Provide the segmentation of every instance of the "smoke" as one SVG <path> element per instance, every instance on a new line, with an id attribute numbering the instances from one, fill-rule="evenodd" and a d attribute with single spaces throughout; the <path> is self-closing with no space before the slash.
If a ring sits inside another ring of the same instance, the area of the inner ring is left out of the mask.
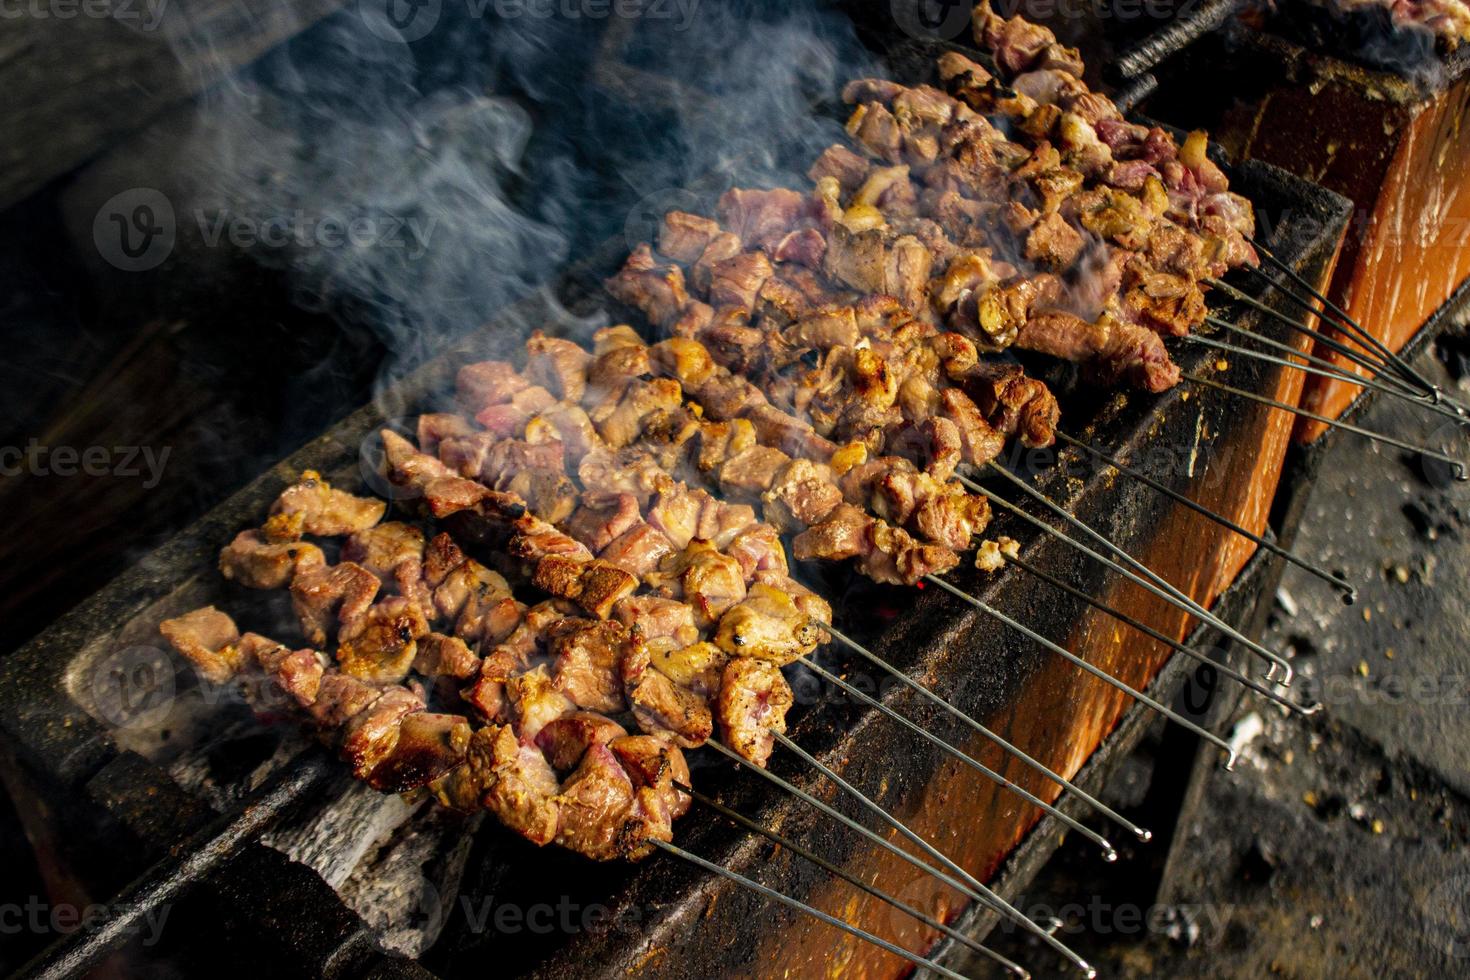
<path id="1" fill-rule="evenodd" d="M 597 6 L 597 0 L 559 0 L 544 7 L 438 0 L 410 8 L 410 20 L 365 1 L 311 28 L 203 96 L 197 124 L 179 147 L 194 176 L 186 200 L 173 202 L 180 235 L 247 254 L 286 279 L 295 303 L 369 328 L 389 351 L 381 385 L 442 350 L 450 340 L 488 323 L 486 355 L 511 351 L 534 323 L 517 314 L 515 305 L 550 284 L 567 265 L 624 229 L 651 195 L 709 204 L 709 193 L 687 189 L 738 182 L 802 184 L 804 176 L 787 161 L 807 161 L 840 134 L 840 119 L 828 103 L 846 78 L 876 72 L 844 19 L 813 4 L 712 3 L 707 0 Z M 175 41 L 183 64 L 206 64 L 211 41 L 195 32 Z M 541 304 L 573 332 L 586 327 L 552 301 Z"/>

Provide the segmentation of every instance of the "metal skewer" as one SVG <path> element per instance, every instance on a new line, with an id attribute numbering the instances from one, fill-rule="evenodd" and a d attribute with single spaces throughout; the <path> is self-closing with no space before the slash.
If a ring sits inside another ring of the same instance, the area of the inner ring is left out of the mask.
<path id="1" fill-rule="evenodd" d="M 1436 404 L 1424 396 L 1384 382 L 1381 374 L 1370 378 L 1343 369 L 1325 360 L 1227 323 L 1207 317 L 1207 321 L 1271 346 L 1280 348 L 1288 352 L 1286 357 L 1254 350 L 1198 334 L 1184 335 L 1181 340 L 1215 348 L 1237 355 L 1287 367 L 1312 375 L 1340 381 L 1398 399 L 1430 412 L 1465 424 L 1470 421 L 1445 405 Z M 1301 358 L 1308 363 L 1295 362 L 1292 357 Z"/>
<path id="2" fill-rule="evenodd" d="M 1239 335 L 1249 338 L 1329 371 L 1336 371 L 1342 375 L 1342 380 L 1366 387 L 1373 387 L 1365 383 L 1366 377 L 1329 360 L 1296 348 L 1224 320 L 1207 315 L 1206 322 Z M 1437 414 L 1462 422 L 1468 422 L 1463 413 L 1450 406 L 1436 403 L 1433 397 L 1420 391 L 1393 373 L 1382 369 L 1358 365 L 1371 372 L 1371 380 L 1381 386 L 1384 393 L 1397 392 L 1395 396 L 1424 407 Z"/>
<path id="3" fill-rule="evenodd" d="M 795 796 L 880 847 L 973 900 L 1001 913 L 1044 941 L 1085 972 L 1090 980 L 1096 976 L 1096 971 L 1068 948 L 963 870 L 959 869 L 962 881 L 920 859 L 764 767 L 749 765 L 747 761 L 714 738 L 705 743 L 731 760 Z M 933 852 L 947 867 L 954 864 L 899 822 L 889 817 L 908 836 L 928 852 Z M 860 793 L 852 791 L 858 799 L 887 817 L 886 811 Z M 783 736 L 779 736 L 785 743 L 790 741 Z"/>
<path id="4" fill-rule="evenodd" d="M 1386 382 L 1400 384 L 1407 393 L 1417 393 L 1429 404 L 1436 400 L 1432 393 L 1424 391 L 1388 371 L 1388 365 L 1361 349 L 1356 350 L 1344 343 L 1319 331 L 1219 280 L 1207 280 L 1211 285 L 1225 292 L 1235 300 L 1272 318 L 1299 334 L 1310 337 L 1356 364 L 1372 372 Z"/>
<path id="5" fill-rule="evenodd" d="M 1087 451 L 1122 473 L 1167 496 L 1191 510 L 1226 528 L 1330 584 L 1342 592 L 1344 603 L 1352 604 L 1357 598 L 1357 589 L 1338 576 L 1304 559 L 1263 536 L 1254 533 L 1226 517 L 1208 509 L 1185 495 L 1166 486 L 1138 470 L 1127 466 L 1115 457 L 1059 430 L 1055 430 L 1056 437 L 1066 443 Z"/>
<path id="6" fill-rule="evenodd" d="M 1077 655 L 1044 637 L 976 597 L 967 593 L 941 578 L 931 574 L 924 578 L 1010 627 L 1114 687 L 1150 707 L 1165 717 L 1226 751 L 1227 755 L 1226 770 L 1234 769 L 1235 752 L 1227 741 L 1179 714 L 1148 695 L 1109 674 Z"/>
<path id="7" fill-rule="evenodd" d="M 927 741 L 1041 809 L 1102 848 L 1104 860 L 1110 863 L 1116 861 L 1117 853 L 1114 847 L 1102 836 L 1033 794 L 991 769 L 950 743 L 939 738 L 909 719 L 819 665 L 808 657 L 802 656 L 798 661 L 826 680 L 852 696 L 919 735 Z"/>
<path id="8" fill-rule="evenodd" d="M 989 896 L 997 909 L 1006 913 L 1025 925 L 1085 973 L 1090 980 L 1096 976 L 1095 969 L 1020 912 L 981 883 L 962 867 L 944 854 L 829 767 L 807 752 L 784 733 L 772 731 L 776 740 L 830 780 L 887 824 L 974 888 Z"/>
<path id="9" fill-rule="evenodd" d="M 1445 401 L 1459 409 L 1463 415 L 1466 411 L 1466 406 L 1444 394 L 1442 388 L 1423 376 L 1411 365 L 1324 295 L 1287 264 L 1262 245 L 1251 239 L 1252 246 L 1272 264 L 1281 270 L 1333 314 L 1339 328 L 1355 334 L 1361 340 L 1377 351 L 1393 365 L 1399 373 L 1429 391 L 1436 402 Z M 1279 283 L 1257 270 L 1252 270 L 1258 275 L 1270 282 L 1286 295 L 1316 312 L 1314 308 L 1310 307 Z"/>
<path id="10" fill-rule="evenodd" d="M 672 786 L 703 805 L 748 830 L 761 836 L 782 848 L 810 862 L 830 874 L 842 879 L 861 891 L 901 911 L 927 926 L 938 931 L 962 944 L 967 948 L 991 959 L 1022 980 L 1030 980 L 1029 972 L 1004 956 L 913 906 L 882 890 L 863 881 L 851 873 L 782 835 L 682 783 L 675 781 Z"/>
<path id="11" fill-rule="evenodd" d="M 1331 427 L 1343 429 L 1369 439 L 1422 455 L 1443 462 L 1452 467 L 1458 481 L 1470 480 L 1470 473 L 1463 462 L 1438 451 L 1404 441 L 1392 436 L 1318 414 L 1265 396 L 1186 372 L 1181 372 L 1182 378 L 1318 422 Z"/>
<path id="12" fill-rule="evenodd" d="M 1128 567 L 1054 528 L 1002 497 L 964 477 L 956 477 L 962 484 L 982 494 L 993 503 L 1031 523 L 1049 535 L 1090 557 L 1174 606 L 1199 618 L 1247 647 L 1284 671 L 1283 684 L 1289 684 L 1294 673 L 1290 663 L 1282 656 L 1249 639 L 1122 550 L 1097 531 L 1073 516 L 1024 481 L 992 462 L 992 467 L 1054 513 L 1115 553 Z"/>
<path id="13" fill-rule="evenodd" d="M 848 924 L 825 912 L 685 850 L 673 844 L 651 837 L 648 842 L 664 851 L 723 877 L 766 897 L 824 922 L 898 956 L 917 966 L 930 969 L 952 980 L 968 980 L 963 976 L 919 955 L 912 953 L 865 930 Z"/>
<path id="14" fill-rule="evenodd" d="M 1002 553 L 1003 559 L 1058 589 L 1096 608 L 1132 628 L 1200 662 L 1209 664 L 1226 676 L 1242 684 L 1261 695 L 1303 716 L 1310 716 L 1321 710 L 1322 706 L 1318 701 L 1304 706 L 1279 694 L 1257 680 L 1211 658 L 1206 654 L 1172 638 L 1092 596 L 1019 558 Z"/>
<path id="15" fill-rule="evenodd" d="M 841 643 L 887 672 L 909 688 L 953 715 L 1018 759 L 1030 766 L 1103 815 L 1146 842 L 1152 839 L 1151 832 L 1130 821 L 1056 772 L 995 733 L 968 714 L 959 709 L 829 624 L 817 623 L 820 627 Z"/>

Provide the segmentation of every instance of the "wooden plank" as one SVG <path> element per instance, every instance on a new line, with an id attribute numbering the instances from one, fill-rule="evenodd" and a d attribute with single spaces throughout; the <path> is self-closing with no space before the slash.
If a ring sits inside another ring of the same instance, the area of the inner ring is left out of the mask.
<path id="1" fill-rule="evenodd" d="M 0 133 L 0 209 L 15 203 L 155 118 L 159 113 L 193 95 L 315 23 L 341 6 L 339 0 L 36 0 L 17 8 L 22 15 L 6 19 L 0 42 Z"/>

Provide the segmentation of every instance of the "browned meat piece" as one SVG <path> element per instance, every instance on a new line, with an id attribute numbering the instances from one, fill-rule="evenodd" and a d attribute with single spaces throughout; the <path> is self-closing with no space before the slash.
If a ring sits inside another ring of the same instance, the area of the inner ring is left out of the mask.
<path id="1" fill-rule="evenodd" d="M 655 413 L 676 410 L 682 405 L 683 391 L 678 382 L 667 378 L 658 378 L 650 381 L 638 380 L 628 385 L 619 399 L 613 404 L 604 403 L 591 409 L 589 415 L 600 436 L 610 447 L 617 449 L 627 446 L 642 434 L 644 421 Z"/>
<path id="2" fill-rule="evenodd" d="M 601 559 L 641 580 L 647 577 L 659 567 L 663 560 L 677 550 L 665 534 L 649 524 L 640 521 L 630 529 L 610 543 L 600 554 Z"/>
<path id="3" fill-rule="evenodd" d="M 272 684 L 302 707 L 310 707 L 315 702 L 328 665 L 326 656 L 319 651 L 306 649 L 292 651 L 282 645 L 253 633 L 242 637 L 240 648 L 248 651 Z"/>
<path id="4" fill-rule="evenodd" d="M 709 304 L 716 309 L 731 307 L 741 310 L 748 315 L 752 313 L 762 286 L 775 270 L 763 252 L 743 252 L 729 258 L 711 263 L 708 296 Z"/>
<path id="5" fill-rule="evenodd" d="M 1146 328 L 1114 321 L 1109 331 L 1106 346 L 1088 366 L 1094 380 L 1102 384 L 1110 384 L 1122 381 L 1144 390 L 1157 393 L 1167 390 L 1177 384 L 1180 377 L 1179 369 L 1171 359 L 1158 334 Z"/>
<path id="6" fill-rule="evenodd" d="M 627 736 L 611 740 L 608 745 L 640 791 L 653 790 L 661 797 L 661 805 L 667 809 L 667 822 L 687 812 L 693 800 L 674 788 L 675 783 L 688 787 L 691 783 L 688 765 L 681 751 L 661 740 L 650 736 Z"/>
<path id="7" fill-rule="evenodd" d="M 206 606 L 160 624 L 160 631 L 173 647 L 196 667 L 204 678 L 212 683 L 225 683 L 246 665 L 241 649 L 237 645 L 240 639 L 239 632 L 231 617 L 211 606 Z"/>
<path id="8" fill-rule="evenodd" d="M 594 622 L 570 618 L 552 624 L 547 628 L 548 650 L 554 662 L 553 686 L 580 708 L 605 713 L 621 711 L 625 706 L 618 670 L 629 640 L 628 632 L 621 624 L 609 621 Z"/>
<path id="9" fill-rule="evenodd" d="M 767 446 L 772 446 L 793 455 L 807 456 L 820 460 L 827 460 L 837 448 L 831 441 L 817 434 L 809 423 L 771 405 L 758 405 L 747 410 L 744 417 L 754 426 L 758 441 Z"/>
<path id="10" fill-rule="evenodd" d="M 942 545 L 954 551 L 968 550 L 972 537 L 988 525 L 990 514 L 989 502 L 981 496 L 973 496 L 959 489 L 952 489 L 947 492 L 934 495 L 924 500 L 918 507 L 913 519 L 914 528 L 922 539 Z"/>
<path id="11" fill-rule="evenodd" d="M 422 497 L 433 515 L 441 518 L 467 510 L 474 510 L 499 520 L 513 519 L 524 512 L 524 505 L 509 495 L 498 493 L 474 481 L 457 476 L 437 458 L 418 451 L 406 440 L 391 430 L 385 429 L 380 431 L 385 450 L 384 471 L 388 480 L 401 489 L 404 498 Z"/>
<path id="12" fill-rule="evenodd" d="M 712 524 L 706 524 L 705 515 L 713 513 L 718 504 L 707 492 L 681 483 L 670 483 L 661 490 L 648 508 L 648 523 L 665 536 L 675 550 L 683 549 L 695 538 L 711 536 L 713 529 Z"/>
<path id="13" fill-rule="evenodd" d="M 291 584 L 292 606 L 301 623 L 303 633 L 313 646 L 325 646 L 334 617 L 345 626 L 356 621 L 365 615 L 379 589 L 380 582 L 370 571 L 352 562 L 343 562 L 337 565 L 308 568 L 297 575 Z"/>
<path id="14" fill-rule="evenodd" d="M 690 546 L 670 560 L 668 571 L 679 581 L 684 600 L 692 606 L 699 626 L 704 629 L 712 626 L 726 610 L 744 598 L 746 591 L 741 567 L 735 559 L 719 552 L 713 544 L 696 539 Z"/>
<path id="15" fill-rule="evenodd" d="M 626 493 L 590 490 L 582 496 L 582 504 L 564 525 L 566 532 L 597 554 L 615 539 L 633 527 L 641 519 L 637 498 Z"/>
<path id="16" fill-rule="evenodd" d="M 352 765 L 355 778 L 364 779 L 392 751 L 399 735 L 399 725 L 408 714 L 424 710 L 424 701 L 406 688 L 399 686 L 390 686 L 369 706 L 355 715 L 346 725 L 340 752 L 342 759 Z"/>
<path id="17" fill-rule="evenodd" d="M 692 393 L 703 407 L 710 418 L 721 421 L 736 419 L 752 407 L 766 403 L 766 399 L 760 389 L 744 378 L 725 372 L 716 372 L 704 385 Z"/>
<path id="18" fill-rule="evenodd" d="M 398 726 L 398 737 L 391 751 L 372 770 L 367 777 L 368 784 L 380 792 L 403 793 L 426 785 L 461 765 L 466 757 L 471 737 L 471 726 L 462 715 L 416 711 L 407 715 Z"/>
<path id="19" fill-rule="evenodd" d="M 743 248 L 739 237 L 729 232 L 721 232 L 712 239 L 691 270 L 690 280 L 696 292 L 707 297 L 712 278 L 713 266 L 742 254 Z"/>
<path id="20" fill-rule="evenodd" d="M 381 601 L 372 606 L 363 617 L 344 625 L 341 631 L 336 657 L 344 673 L 377 683 L 397 681 L 405 677 L 415 658 L 418 638 L 428 633 L 428 625 L 417 604 L 402 597 L 393 597 Z"/>
<path id="21" fill-rule="evenodd" d="M 1147 327 L 1165 335 L 1183 336 L 1202 324 L 1207 313 L 1204 296 L 1195 280 L 1184 276 L 1154 271 L 1143 261 L 1135 259 L 1126 263 L 1123 283 L 1124 291 L 1120 299 L 1121 314 L 1128 322 Z"/>
<path id="22" fill-rule="evenodd" d="M 677 318 L 666 327 L 667 331 L 672 337 L 697 338 L 710 325 L 714 317 L 714 309 L 700 300 L 691 300 Z"/>
<path id="23" fill-rule="evenodd" d="M 954 422 L 959 432 L 962 446 L 962 457 L 965 462 L 978 467 L 999 455 L 1004 450 L 1004 435 L 994 430 L 988 423 L 973 400 L 964 392 L 956 388 L 947 388 L 940 392 L 940 411 L 944 417 Z"/>
<path id="24" fill-rule="evenodd" d="M 533 445 L 553 442 L 561 443 L 565 459 L 578 464 L 591 450 L 603 444 L 587 414 L 579 405 L 559 404 L 549 410 L 533 416 L 526 424 L 524 434 L 525 441 Z"/>
<path id="25" fill-rule="evenodd" d="M 676 264 L 661 265 L 656 261 L 648 244 L 642 242 L 630 255 L 620 272 L 606 281 L 606 289 L 617 300 L 644 313 L 653 324 L 661 326 L 673 320 L 689 300 L 682 271 Z"/>
<path id="26" fill-rule="evenodd" d="M 417 442 L 424 452 L 432 455 L 437 453 L 439 444 L 445 439 L 465 437 L 475 430 L 464 416 L 447 413 L 425 413 L 419 416 L 416 428 Z"/>
<path id="27" fill-rule="evenodd" d="M 731 306 L 720 310 L 698 338 L 719 365 L 735 373 L 750 373 L 759 369 L 771 356 L 767 335 L 760 330 L 749 325 L 749 313 L 741 307 Z"/>
<path id="28" fill-rule="evenodd" d="M 722 491 L 731 498 L 753 500 L 758 499 L 770 486 L 778 474 L 790 461 L 790 457 L 780 450 L 769 446 L 757 445 L 745 449 L 726 460 L 719 470 L 719 484 Z"/>
<path id="29" fill-rule="evenodd" d="M 947 51 L 938 58 L 938 68 L 940 79 L 957 87 L 985 87 L 992 79 L 990 73 L 982 66 L 956 51 Z"/>
<path id="30" fill-rule="evenodd" d="M 538 561 L 532 577 L 532 584 L 557 597 L 574 601 L 584 609 L 599 619 L 606 619 L 617 601 L 631 594 L 638 586 L 638 578 L 618 565 L 602 560 L 587 560 L 557 555 L 547 555 Z"/>
<path id="31" fill-rule="evenodd" d="M 788 568 L 784 547 L 775 528 L 769 524 L 758 523 L 738 534 L 725 551 L 738 562 L 746 579 L 750 580 L 757 572 L 771 570 L 786 572 Z M 840 503 L 840 492 L 837 497 Z"/>
<path id="32" fill-rule="evenodd" d="M 338 536 L 367 528 L 377 523 L 386 512 L 386 502 L 379 500 L 359 497 L 333 488 L 315 471 L 302 472 L 300 480 L 282 492 L 270 509 L 270 516 L 263 529 L 266 536 L 273 540 L 295 540 L 304 533 L 321 536 Z"/>
<path id="33" fill-rule="evenodd" d="M 826 240 L 822 233 L 812 227 L 786 234 L 772 249 L 770 254 L 777 262 L 794 263 L 816 270 L 821 270 L 826 248 Z M 773 276 L 766 285 L 774 283 L 779 287 L 791 288 Z M 765 298 L 767 294 L 763 287 L 761 296 Z"/>
<path id="34" fill-rule="evenodd" d="M 505 693 L 516 728 L 523 740 L 533 741 L 546 724 L 575 710 L 575 703 L 555 685 L 548 667 L 544 663 L 504 680 Z"/>
<path id="35" fill-rule="evenodd" d="M 650 356 L 655 369 L 661 373 L 676 380 L 685 389 L 696 390 L 707 381 L 716 368 L 708 349 L 697 340 L 676 336 L 650 346 Z"/>
<path id="36" fill-rule="evenodd" d="M 975 6 L 971 17 L 975 41 L 990 50 L 1004 77 L 1013 77 L 1031 67 L 1057 40 L 1049 28 L 1031 22 L 1019 16 L 1003 19 L 992 12 L 987 0 Z"/>
<path id="37" fill-rule="evenodd" d="M 513 534 L 507 549 L 511 555 L 529 562 L 538 562 L 550 554 L 580 560 L 590 560 L 592 556 L 590 551 L 582 544 L 536 517 L 525 517 L 515 522 Z"/>
<path id="38" fill-rule="evenodd" d="M 825 520 L 798 535 L 793 542 L 793 556 L 798 560 L 820 559 L 837 561 L 860 556 L 867 550 L 868 532 L 875 520 L 853 504 L 844 503 L 835 508 Z"/>
<path id="39" fill-rule="evenodd" d="M 559 784 L 555 773 L 535 744 L 518 741 L 514 730 L 509 726 L 492 725 L 476 732 L 471 739 L 470 756 L 487 776 L 482 802 L 503 824 L 537 845 L 544 845 L 556 838 L 560 817 Z"/>
<path id="40" fill-rule="evenodd" d="M 480 667 L 480 659 L 461 638 L 434 632 L 429 632 L 418 640 L 416 653 L 412 666 L 415 671 L 427 677 L 445 676 L 465 680 L 476 674 Z"/>
<path id="41" fill-rule="evenodd" d="M 532 515 L 548 523 L 559 523 L 569 519 L 577 505 L 578 492 L 576 487 L 560 468 L 554 469 L 538 467 L 517 470 L 507 478 L 499 481 L 499 488 L 524 500 Z"/>
<path id="42" fill-rule="evenodd" d="M 626 699 L 643 731 L 670 739 L 684 748 L 697 747 L 705 742 L 713 732 L 713 722 L 710 710 L 704 699 L 693 692 L 680 687 L 666 674 L 651 668 L 650 652 L 642 643 L 630 644 L 620 665 L 620 674 Z"/>
<path id="43" fill-rule="evenodd" d="M 850 306 L 823 309 L 796 322 L 788 333 L 793 343 L 799 346 L 825 350 L 835 347 L 852 347 L 861 339 L 856 322 L 854 309 Z"/>
<path id="44" fill-rule="evenodd" d="M 743 758 L 755 765 L 764 767 L 774 746 L 773 731 L 784 733 L 786 729 L 785 715 L 794 702 L 794 696 L 779 668 L 771 662 L 748 658 L 734 658 L 724 667 L 716 705 L 716 717 L 719 723 L 723 742 Z"/>
<path id="45" fill-rule="evenodd" d="M 432 587 L 437 587 L 443 582 L 446 576 L 466 560 L 466 556 L 449 534 L 441 532 L 434 537 L 426 547 L 424 565 L 424 577 L 427 584 Z"/>
<path id="46" fill-rule="evenodd" d="M 475 413 L 474 420 L 484 431 L 479 433 L 474 431 L 450 438 L 456 442 L 478 436 L 485 450 L 496 440 L 516 437 L 522 434 L 531 417 L 528 411 L 511 403 L 488 406 Z M 470 466 L 469 470 L 472 474 L 478 471 L 478 463 Z M 457 470 L 461 469 L 458 463 L 447 460 Z M 443 459 L 442 443 L 439 453 Z"/>
<path id="47" fill-rule="evenodd" d="M 973 395 L 992 428 L 1005 434 L 1018 436 L 1025 445 L 1032 448 L 1051 445 L 1060 412 L 1055 397 L 1043 383 L 1027 376 L 1019 367 L 986 362 L 976 367 L 967 380 L 967 391 Z"/>
<path id="48" fill-rule="evenodd" d="M 728 191 L 720 198 L 717 207 L 723 226 L 739 236 L 745 248 L 762 248 L 770 250 L 801 222 L 806 206 L 806 198 L 796 191 L 782 188 L 767 190 L 743 189 L 736 188 Z"/>
<path id="49" fill-rule="evenodd" d="M 707 699 L 711 697 L 718 691 L 724 665 L 730 660 L 730 656 L 710 642 L 699 642 L 678 649 L 664 648 L 650 651 L 652 666 L 679 685 Z"/>
<path id="50" fill-rule="evenodd" d="M 959 555 L 942 545 L 917 542 L 903 530 L 877 521 L 869 530 L 869 548 L 862 557 L 860 566 L 864 574 L 881 583 L 899 585 L 912 585 L 929 575 L 938 575 L 955 567 L 959 562 Z"/>
<path id="51" fill-rule="evenodd" d="M 576 768 L 588 748 L 593 745 L 606 745 L 614 739 L 626 736 L 627 732 L 623 726 L 601 714 L 588 711 L 575 711 L 552 721 L 543 727 L 534 741 L 553 768 L 563 772 Z"/>
<path id="52" fill-rule="evenodd" d="M 588 371 L 588 387 L 583 397 L 583 404 L 592 408 L 615 404 L 630 382 L 652 375 L 652 365 L 647 346 L 639 339 L 638 343 L 621 343 L 613 345 L 595 357 Z"/>
<path id="53" fill-rule="evenodd" d="M 668 475 L 641 451 L 615 452 L 605 449 L 595 449 L 584 458 L 578 467 L 578 475 L 583 487 L 610 492 L 629 492 L 643 504 L 669 480 Z"/>
<path id="54" fill-rule="evenodd" d="M 886 107 L 876 102 L 868 102 L 858 106 L 849 118 L 845 126 L 847 132 L 860 146 L 871 154 L 893 164 L 902 163 L 904 155 L 904 134 L 899 122 Z"/>
<path id="55" fill-rule="evenodd" d="M 530 386 L 529 382 L 507 361 L 490 360 L 464 365 L 458 371 L 456 377 L 457 393 L 460 399 L 473 413 L 487 406 L 508 402 L 518 392 Z"/>
<path id="56" fill-rule="evenodd" d="M 382 693 L 381 688 L 337 671 L 328 671 L 321 679 L 317 697 L 307 710 L 320 728 L 329 730 L 339 728 L 378 699 Z"/>
<path id="57" fill-rule="evenodd" d="M 835 144 L 826 148 L 807 172 L 808 177 L 815 183 L 826 177 L 834 178 L 843 192 L 850 193 L 862 185 L 867 176 L 870 166 L 867 160 L 841 144 Z"/>
<path id="58" fill-rule="evenodd" d="M 832 620 L 832 608 L 823 598 L 792 578 L 788 574 L 774 570 L 764 570 L 756 573 L 755 582 L 773 587 L 791 596 L 798 609 L 811 620 L 829 625 Z"/>
<path id="59" fill-rule="evenodd" d="M 963 457 L 963 441 L 956 422 L 941 416 L 927 418 L 915 425 L 906 426 L 889 439 L 892 451 L 913 460 L 920 465 L 927 476 L 940 481 L 949 480 Z"/>
<path id="60" fill-rule="evenodd" d="M 554 397 L 575 403 L 580 401 L 586 389 L 586 375 L 591 356 L 583 347 L 566 339 L 549 337 L 536 330 L 526 342 L 527 362 L 525 377 L 549 391 Z"/>
<path id="61" fill-rule="evenodd" d="M 496 614 L 500 603 L 511 597 L 511 590 L 504 577 L 478 562 L 467 558 L 445 575 L 433 593 L 433 605 L 439 616 L 446 621 L 454 622 L 454 633 L 470 642 L 478 642 L 482 637 L 486 619 Z"/>
<path id="62" fill-rule="evenodd" d="M 660 253 L 681 263 L 691 264 L 697 261 L 711 240 L 722 231 L 720 225 L 712 219 L 682 211 L 674 210 L 666 213 L 661 220 L 658 248 Z"/>
<path id="63" fill-rule="evenodd" d="M 756 583 L 751 585 L 746 598 L 729 609 L 721 619 L 714 640 L 717 646 L 733 656 L 752 657 L 782 665 L 792 662 L 810 652 L 824 639 L 825 634 L 795 603 L 790 595 L 771 585 Z"/>
<path id="64" fill-rule="evenodd" d="M 614 618 L 644 644 L 661 639 L 668 639 L 681 648 L 697 641 L 700 635 L 691 608 L 684 602 L 652 595 L 641 595 L 624 598 L 614 608 Z"/>
<path id="65" fill-rule="evenodd" d="M 777 472 L 762 498 L 767 519 L 780 530 L 795 533 L 824 520 L 831 511 L 842 502 L 842 493 L 834 483 L 830 468 L 803 458 L 791 460 Z M 774 543 L 779 551 L 778 538 Z M 748 574 L 755 569 L 747 568 Z"/>
<path id="66" fill-rule="evenodd" d="M 595 744 L 588 747 L 577 769 L 566 781 L 556 799 L 560 815 L 555 841 L 560 845 L 596 860 L 611 860 L 627 856 L 630 847 L 638 844 L 634 811 L 634 787 L 627 773 L 607 746 Z"/>
<path id="67" fill-rule="evenodd" d="M 394 521 L 384 523 L 352 535 L 343 546 L 342 559 L 356 563 L 367 569 L 385 583 L 407 584 L 413 591 L 413 586 L 422 579 L 425 538 L 423 532 L 409 524 Z M 425 597 L 405 592 L 411 598 L 418 600 Z"/>
<path id="68" fill-rule="evenodd" d="M 828 237 L 828 244 L 823 263 L 823 270 L 827 276 L 856 290 L 867 293 L 883 293 L 887 278 L 888 253 L 885 244 L 885 231 L 881 228 L 855 230 L 840 222 L 834 226 Z"/>
<path id="69" fill-rule="evenodd" d="M 1041 218 L 1028 234 L 1024 252 L 1025 258 L 1053 272 L 1059 272 L 1068 268 L 1074 263 L 1085 244 L 1082 235 L 1057 213 L 1053 211 Z"/>
<path id="70" fill-rule="evenodd" d="M 219 567 L 223 577 L 250 588 L 261 589 L 274 589 L 286 587 L 299 569 L 324 566 L 326 562 L 321 549 L 310 543 L 299 541 L 271 541 L 259 530 L 242 531 L 220 552 Z"/>

